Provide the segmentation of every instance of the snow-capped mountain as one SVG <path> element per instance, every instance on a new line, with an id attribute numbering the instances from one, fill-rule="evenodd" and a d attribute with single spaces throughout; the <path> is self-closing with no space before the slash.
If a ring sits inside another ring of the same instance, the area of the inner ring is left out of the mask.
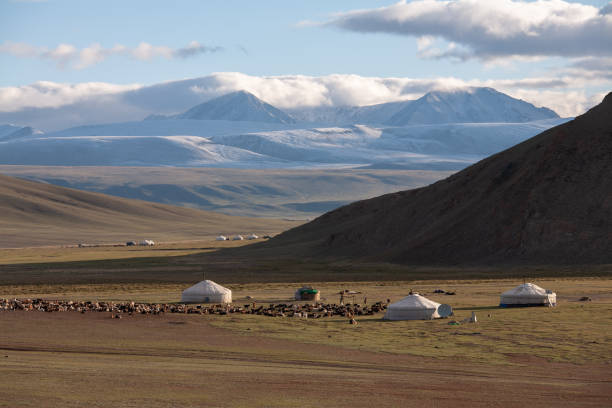
<path id="1" fill-rule="evenodd" d="M 9 124 L 4 125 L 0 125 L 0 141 L 6 141 L 16 139 L 29 136 L 35 134 L 41 134 L 42 132 L 34 130 L 33 128 L 28 126 L 24 127 L 17 126 Z"/>
<path id="2" fill-rule="evenodd" d="M 6 141 L 0 140 L 0 164 L 61 165 L 103 165 L 192 166 L 258 168 L 331 167 L 360 167 L 365 166 L 434 169 L 459 169 L 485 156 L 507 148 L 563 121 L 559 119 L 524 123 L 419 125 L 398 127 L 359 125 L 337 127 L 238 121 L 169 119 L 80 127 L 49 134 L 37 135 Z"/>
<path id="3" fill-rule="evenodd" d="M 463 123 L 519 123 L 560 117 L 555 112 L 547 108 L 538 108 L 527 102 L 514 98 L 490 88 L 470 88 L 453 91 L 439 91 L 429 92 L 417 100 L 386 103 L 376 105 L 356 107 L 323 107 L 293 110 L 289 113 L 301 122 L 314 122 L 338 125 L 354 123 L 400 126 L 422 124 Z"/>
<path id="4" fill-rule="evenodd" d="M 546 108 L 538 108 L 527 102 L 514 98 L 490 88 L 472 88 L 467 90 L 451 91 L 440 91 L 430 92 L 406 106 L 394 114 L 385 124 L 400 126 L 411 124 L 469 123 L 518 123 L 546 119 L 551 119 L 560 117 L 553 111 Z"/>
<path id="5" fill-rule="evenodd" d="M 195 106 L 182 114 L 171 116 L 158 115 L 142 121 L 81 126 L 47 134 L 35 134 L 31 128 L 0 127 L 0 164 L 61 165 L 95 165 L 200 166 L 258 168 L 341 166 L 358 167 L 366 166 L 435 169 L 459 169 L 481 158 L 505 149 L 564 121 L 553 112 L 510 97 L 489 88 L 475 88 L 453 92 L 431 92 L 416 101 L 405 101 L 363 107 L 321 108 L 293 113 L 302 121 L 296 123 L 293 117 L 247 92 L 234 92 Z"/>
<path id="6" fill-rule="evenodd" d="M 402 101 L 366 106 L 321 107 L 290 110 L 287 112 L 299 122 L 308 123 L 322 123 L 334 125 L 342 125 L 358 123 L 361 124 L 384 124 L 388 122 L 392 116 L 413 101 Z"/>
<path id="7" fill-rule="evenodd" d="M 280 123 L 287 124 L 296 122 L 293 118 L 284 112 L 261 100 L 251 93 L 244 91 L 237 91 L 219 97 L 198 105 L 181 114 L 175 116 L 174 119 L 215 120 L 244 121 L 261 122 Z"/>

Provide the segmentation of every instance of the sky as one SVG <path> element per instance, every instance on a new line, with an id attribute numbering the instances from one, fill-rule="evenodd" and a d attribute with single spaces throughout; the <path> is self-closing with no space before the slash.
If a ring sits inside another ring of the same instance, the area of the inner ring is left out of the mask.
<path id="1" fill-rule="evenodd" d="M 400 2 L 373 0 L 302 1 L 181 1 L 0 0 L 0 113 L 35 108 L 51 108 L 168 81 L 205 77 L 213 79 L 218 88 L 197 91 L 205 97 L 214 97 L 223 91 L 244 88 L 283 108 L 346 104 L 362 105 L 415 98 L 430 90 L 472 86 L 489 86 L 540 106 L 550 107 L 563 116 L 573 116 L 596 104 L 612 87 L 612 3 L 606 0 L 574 1 L 550 0 L 527 1 L 509 0 L 419 0 Z"/>

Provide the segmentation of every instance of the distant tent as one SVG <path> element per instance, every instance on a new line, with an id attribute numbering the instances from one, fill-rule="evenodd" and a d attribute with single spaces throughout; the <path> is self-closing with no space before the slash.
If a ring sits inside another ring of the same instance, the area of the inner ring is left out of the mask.
<path id="1" fill-rule="evenodd" d="M 247 239 L 250 240 L 258 239 L 259 238 L 256 234 L 252 234 L 248 236 Z"/>
<path id="2" fill-rule="evenodd" d="M 438 313 L 438 308 L 440 304 L 432 301 L 416 293 L 411 293 L 411 294 L 397 302 L 390 304 L 383 318 L 387 320 L 428 320 L 441 317 Z"/>
<path id="3" fill-rule="evenodd" d="M 138 244 L 141 246 L 154 246 L 155 244 L 155 242 L 151 240 L 147 240 L 145 239 Z"/>
<path id="4" fill-rule="evenodd" d="M 222 235 L 220 235 L 216 237 L 216 241 L 224 241 L 228 240 L 228 238 Z"/>
<path id="5" fill-rule="evenodd" d="M 294 296 L 295 300 L 309 300 L 316 301 L 320 300 L 320 291 L 309 286 L 305 286 L 305 287 L 300 288 L 295 292 Z"/>
<path id="6" fill-rule="evenodd" d="M 540 306 L 556 306 L 556 294 L 550 290 L 546 290 L 532 283 L 524 283 L 508 291 L 502 293 L 500 297 L 500 307 L 517 307 Z"/>
<path id="7" fill-rule="evenodd" d="M 244 240 L 243 236 L 241 235 L 237 235 L 233 237 L 232 240 Z"/>
<path id="8" fill-rule="evenodd" d="M 192 303 L 232 303 L 232 291 L 210 280 L 204 280 L 188 288 L 182 292 L 181 302 Z"/>

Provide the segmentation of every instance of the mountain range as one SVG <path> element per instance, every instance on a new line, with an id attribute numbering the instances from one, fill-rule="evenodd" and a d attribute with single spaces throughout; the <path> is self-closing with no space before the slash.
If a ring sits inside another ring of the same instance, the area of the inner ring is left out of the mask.
<path id="1" fill-rule="evenodd" d="M 538 108 L 527 102 L 510 97 L 491 88 L 484 87 L 450 91 L 432 91 L 418 99 L 367 106 L 359 106 L 326 107 L 294 109 L 287 113 L 261 100 L 251 93 L 244 91 L 233 92 L 200 104 L 180 114 L 167 116 L 157 114 L 148 116 L 145 120 L 182 119 L 244 121 L 289 124 L 297 123 L 308 124 L 342 125 L 361 124 L 399 126 L 429 124 L 468 123 L 519 123 L 560 118 L 555 112 L 547 108 Z"/>
<path id="2" fill-rule="evenodd" d="M 309 223 L 283 233 L 259 250 L 271 253 L 289 253 L 302 259 L 323 257 L 406 264 L 476 264 L 499 263 L 567 264 L 612 263 L 612 125 L 612 92 L 600 104 L 570 122 L 548 130 L 507 150 L 494 155 L 427 187 L 394 193 L 354 203 L 329 212 Z"/>
<path id="3" fill-rule="evenodd" d="M 356 123 L 399 126 L 423 124 L 466 123 L 517 123 L 548 119 L 560 118 L 555 112 L 547 108 L 538 108 L 527 102 L 510 97 L 491 88 L 483 87 L 449 91 L 433 91 L 426 94 L 417 100 L 413 100 L 358 107 L 348 107 L 301 109 L 290 111 L 291 115 L 295 117 L 301 122 L 317 122 L 333 124 L 343 124 Z"/>
<path id="4" fill-rule="evenodd" d="M 553 112 L 510 97 L 488 88 L 474 88 L 461 91 L 431 92 L 417 100 L 363 107 L 351 107 L 318 111 L 318 115 L 293 112 L 288 114 L 244 91 L 230 93 L 198 105 L 180 114 L 168 116 L 161 115 L 149 116 L 144 121 L 81 126 L 44 134 L 34 132 L 29 128 L 0 137 L 0 164 L 57 165 L 167 166 L 198 166 L 260 168 L 296 168 L 328 166 L 457 170 L 481 158 L 517 143 L 563 121 Z M 304 122 L 306 117 L 320 123 Z"/>

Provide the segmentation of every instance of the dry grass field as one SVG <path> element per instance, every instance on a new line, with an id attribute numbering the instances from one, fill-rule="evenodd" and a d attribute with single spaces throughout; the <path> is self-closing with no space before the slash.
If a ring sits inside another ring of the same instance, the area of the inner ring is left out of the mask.
<path id="1" fill-rule="evenodd" d="M 457 321 L 477 312 L 477 324 L 448 325 L 449 320 L 389 322 L 381 320 L 382 314 L 358 317 L 356 327 L 343 318 L 300 319 L 245 315 L 212 316 L 167 314 L 163 316 L 137 315 L 112 320 L 109 313 L 86 313 L 0 312 L 0 407 L 161 407 L 180 406 L 184 407 L 389 406 L 521 407 L 528 401 L 542 407 L 606 406 L 612 398 L 612 335 L 612 279 L 607 266 L 555 270 L 544 267 L 499 269 L 401 268 L 371 265 L 354 266 L 279 260 L 260 263 L 217 250 L 246 243 L 205 241 L 166 244 L 152 248 L 71 248 L 7 249 L 0 251 L 0 297 L 157 302 L 178 302 L 183 289 L 202 278 L 202 273 L 232 289 L 235 303 L 289 303 L 296 287 L 310 283 L 321 290 L 324 301 L 338 303 L 337 291 L 348 288 L 359 292 L 354 301 L 398 300 L 415 289 L 433 300 L 453 305 Z M 555 308 L 498 309 L 499 293 L 521 283 L 523 274 L 536 283 L 557 292 L 559 305 Z M 436 289 L 456 291 L 454 296 L 432 293 Z M 591 297 L 592 302 L 577 301 L 581 296 Z M 499 279 L 482 278 L 497 272 Z"/>
<path id="2" fill-rule="evenodd" d="M 224 248 L 234 248 L 261 241 L 264 239 L 235 241 L 216 241 L 211 237 L 206 241 L 156 242 L 156 246 L 142 246 L 106 245 L 77 247 L 79 245 L 37 247 L 15 248 L 0 248 L 0 265 L 31 264 L 84 261 L 97 261 L 139 258 L 174 257 L 202 253 L 207 253 Z"/>
<path id="3" fill-rule="evenodd" d="M 608 329 L 612 323 L 612 278 L 537 280 L 544 287 L 556 290 L 560 298 L 557 308 L 498 309 L 498 293 L 521 282 L 511 280 L 380 282 L 314 282 L 328 302 L 337 302 L 337 290 L 348 288 L 362 292 L 355 300 L 360 303 L 366 294 L 369 302 L 390 298 L 397 301 L 411 289 L 424 293 L 431 299 L 453 305 L 458 321 L 476 311 L 479 323 L 448 326 L 449 320 L 393 322 L 381 321 L 382 314 L 357 318 L 358 326 L 349 325 L 345 318 L 297 319 L 244 315 L 212 316 L 189 315 L 133 316 L 110 320 L 110 313 L 81 313 L 0 312 L 0 370 L 4 373 L 0 396 L 0 406 L 111 406 L 116 407 L 217 406 L 221 407 L 346 406 L 521 406 L 527 399 L 541 406 L 604 406 L 612 397 L 612 338 Z M 185 284 L 124 284 L 1 285 L 0 297 L 37 297 L 94 300 L 178 301 Z M 252 283 L 227 285 L 233 290 L 235 302 L 289 302 L 294 289 L 301 283 Z M 455 296 L 432 294 L 435 288 L 457 291 Z M 581 295 L 592 297 L 592 302 L 578 302 Z"/>

